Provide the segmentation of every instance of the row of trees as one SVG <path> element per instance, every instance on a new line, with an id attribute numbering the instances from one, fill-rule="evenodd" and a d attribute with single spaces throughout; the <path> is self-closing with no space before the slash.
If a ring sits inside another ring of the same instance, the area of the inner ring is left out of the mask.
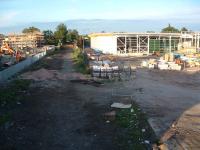
<path id="1" fill-rule="evenodd" d="M 59 24 L 56 28 L 55 32 L 51 31 L 52 30 L 47 30 L 43 31 L 45 42 L 47 44 L 54 44 L 61 43 L 63 44 L 67 42 L 78 42 L 80 36 L 79 35 L 78 31 L 76 30 L 72 30 L 70 29 L 68 30 L 66 25 L 64 24 Z"/>
<path id="2" fill-rule="evenodd" d="M 29 33 L 40 32 L 40 29 L 39 29 L 35 27 L 28 27 L 30 28 L 26 28 L 22 30 L 22 33 Z"/>
<path id="3" fill-rule="evenodd" d="M 180 30 L 174 27 L 169 24 L 168 26 L 169 27 L 163 28 L 161 32 L 164 33 L 175 33 L 186 32 L 190 31 L 186 28 L 184 27 L 183 26 Z"/>
<path id="4" fill-rule="evenodd" d="M 75 42 L 79 45 L 78 46 L 82 45 L 82 37 L 80 36 L 79 35 L 78 31 L 76 30 L 67 29 L 67 26 L 65 24 L 61 23 L 56 28 L 55 32 L 54 32 L 51 30 L 47 30 L 43 31 L 45 42 L 45 44 L 55 45 L 60 44 L 65 44 L 67 42 Z M 184 27 L 180 29 L 180 30 L 174 27 L 169 24 L 166 28 L 163 28 L 161 32 L 164 33 L 177 33 L 190 31 L 188 29 Z M 30 28 L 26 28 L 21 32 L 26 33 L 40 32 L 40 29 L 33 27 L 28 27 Z M 150 31 L 148 32 L 152 32 L 154 31 Z"/>
<path id="5" fill-rule="evenodd" d="M 53 30 L 47 30 L 43 31 L 44 36 L 45 44 L 55 45 L 56 44 L 65 44 L 67 42 L 78 42 L 80 38 L 78 31 L 76 30 L 67 29 L 67 26 L 64 24 L 63 23 L 59 24 L 56 28 L 55 32 L 51 31 Z M 35 27 L 31 27 L 23 29 L 22 33 L 29 33 L 40 32 L 40 29 L 39 29 Z"/>

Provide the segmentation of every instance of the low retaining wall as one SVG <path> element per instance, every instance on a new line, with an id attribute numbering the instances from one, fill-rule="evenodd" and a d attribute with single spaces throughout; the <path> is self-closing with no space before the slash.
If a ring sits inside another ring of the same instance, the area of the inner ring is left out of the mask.
<path id="1" fill-rule="evenodd" d="M 13 76 L 17 73 L 28 67 L 45 56 L 46 54 L 46 50 L 45 52 L 39 53 L 31 57 L 29 57 L 25 60 L 16 64 L 16 65 L 11 66 L 8 68 L 0 72 L 0 82 L 4 82 L 9 79 L 9 78 Z"/>

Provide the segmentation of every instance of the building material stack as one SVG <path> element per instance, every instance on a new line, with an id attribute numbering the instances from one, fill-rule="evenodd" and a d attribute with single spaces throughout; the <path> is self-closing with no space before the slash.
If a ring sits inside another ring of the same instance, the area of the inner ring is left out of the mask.
<path id="1" fill-rule="evenodd" d="M 94 61 L 92 66 L 91 67 L 92 75 L 93 77 L 104 78 L 110 78 L 108 79 L 115 77 L 119 77 L 119 68 L 118 66 L 114 66 L 113 63 L 108 60 L 104 60 L 106 61 Z"/>
<path id="2" fill-rule="evenodd" d="M 192 68 L 197 67 L 197 70 L 200 66 L 200 54 L 192 53 L 194 54 L 185 54 L 171 53 L 167 53 L 163 55 L 165 56 L 159 58 L 158 60 L 154 59 L 150 59 L 146 61 L 143 61 L 141 65 L 142 67 L 146 67 L 150 69 L 155 69 L 157 68 L 161 70 L 175 70 L 179 71 L 188 68 Z"/>

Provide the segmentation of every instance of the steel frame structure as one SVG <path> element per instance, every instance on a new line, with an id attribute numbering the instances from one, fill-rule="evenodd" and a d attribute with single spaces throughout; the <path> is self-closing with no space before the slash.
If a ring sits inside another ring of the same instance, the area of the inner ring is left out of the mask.
<path id="1" fill-rule="evenodd" d="M 148 54 L 154 51 L 169 52 L 171 52 L 179 50 L 182 48 L 184 49 L 188 48 L 192 48 L 200 51 L 200 33 L 189 32 L 179 33 L 126 33 L 122 32 L 118 33 L 94 33 L 89 36 L 94 38 L 99 36 L 106 37 L 113 37 L 114 40 L 112 44 L 116 42 L 116 52 L 115 54 Z M 188 47 L 184 47 L 187 43 L 188 41 Z"/>
<path id="2" fill-rule="evenodd" d="M 158 41 L 159 43 L 159 50 L 167 51 L 171 52 L 177 50 L 177 44 L 179 40 L 180 42 L 180 36 L 179 34 L 175 35 L 174 36 L 169 34 L 165 35 L 161 34 L 152 34 L 154 35 L 148 34 L 127 34 L 125 35 L 117 35 L 117 49 L 118 53 L 123 54 L 134 53 L 138 53 L 149 54 L 151 50 L 150 47 L 150 41 L 153 40 Z M 176 46 L 175 44 L 176 42 Z"/>

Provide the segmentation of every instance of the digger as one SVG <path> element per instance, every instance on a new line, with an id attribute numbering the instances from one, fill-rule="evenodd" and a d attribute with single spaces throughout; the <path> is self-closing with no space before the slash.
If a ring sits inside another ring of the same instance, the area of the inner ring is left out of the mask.
<path id="1" fill-rule="evenodd" d="M 0 60 L 3 65 L 3 66 L 7 67 L 19 62 L 21 59 L 22 61 L 22 57 L 20 51 L 15 51 L 11 48 L 10 47 L 7 42 L 6 40 L 4 41 L 3 42 L 3 43 L 0 49 Z"/>
<path id="2" fill-rule="evenodd" d="M 15 51 L 11 49 L 6 41 L 3 41 L 3 43 L 0 50 L 0 55 L 4 54 L 5 55 L 12 55 L 16 52 Z"/>

